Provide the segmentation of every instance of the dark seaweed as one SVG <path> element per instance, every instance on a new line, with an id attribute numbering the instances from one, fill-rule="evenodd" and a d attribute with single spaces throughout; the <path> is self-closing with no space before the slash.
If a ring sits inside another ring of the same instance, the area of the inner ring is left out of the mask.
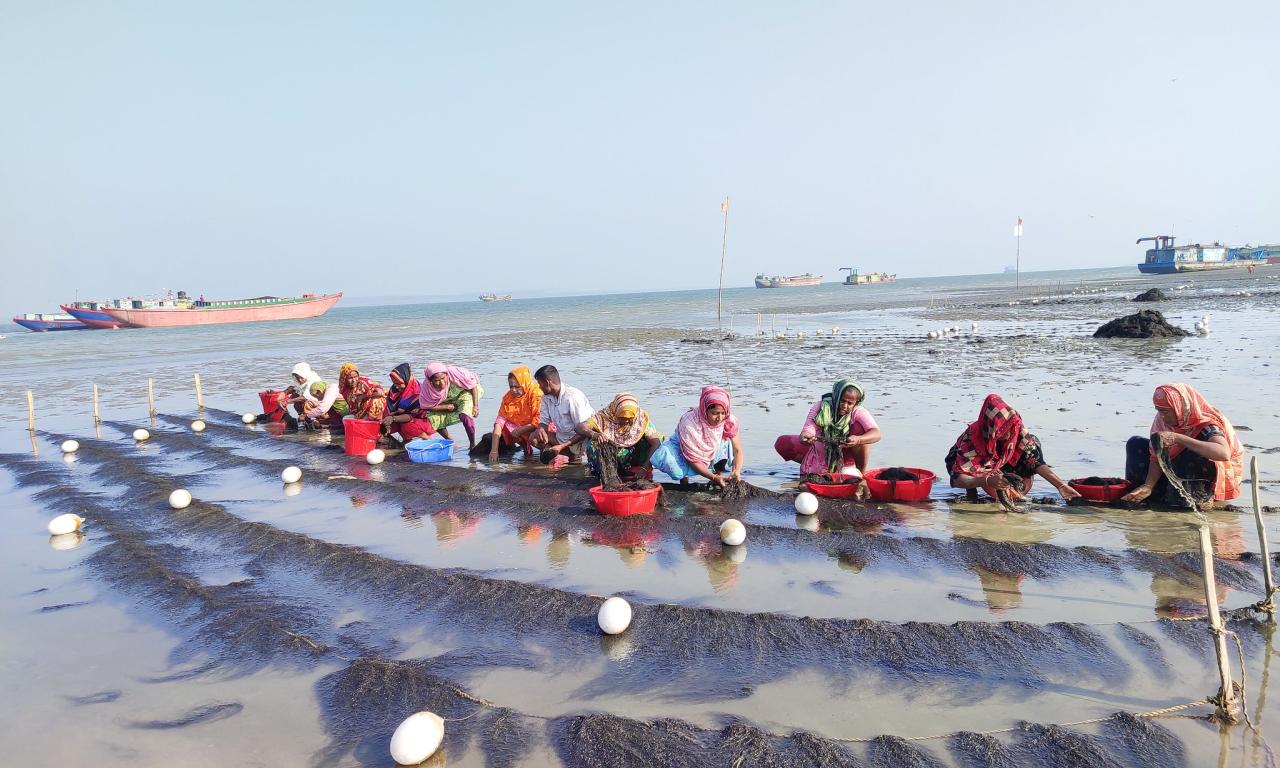
<path id="1" fill-rule="evenodd" d="M 195 708 L 176 718 L 169 720 L 141 721 L 130 723 L 129 727 L 137 729 L 158 730 L 176 729 L 204 723 L 220 721 L 237 715 L 244 709 L 243 705 L 237 702 L 205 705 Z"/>
<path id="2" fill-rule="evenodd" d="M 1191 335 L 1180 327 L 1169 324 L 1158 310 L 1140 310 L 1139 312 L 1110 321 L 1099 327 L 1092 336 L 1096 338 L 1121 338 L 1136 339 L 1182 337 Z"/>

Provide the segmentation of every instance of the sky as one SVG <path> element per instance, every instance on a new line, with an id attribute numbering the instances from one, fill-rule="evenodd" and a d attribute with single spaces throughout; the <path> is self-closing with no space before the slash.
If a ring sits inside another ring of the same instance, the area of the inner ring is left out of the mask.
<path id="1" fill-rule="evenodd" d="M 1173 232 L 1181 241 L 1280 242 L 1280 2 L 1256 2 L 686 2 L 43 2 L 0 0 L 0 312 L 51 311 L 61 301 L 184 290 L 214 298 L 344 291 L 351 297 L 558 293 L 689 289 L 717 285 L 723 221 L 719 202 L 731 196 L 726 285 L 748 285 L 756 273 L 818 272 L 835 281 L 843 265 L 917 276 L 996 272 L 1014 260 L 1013 223 L 1023 217 L 1022 266 L 1027 270 L 1135 264 L 1143 255 L 1136 237 Z"/>

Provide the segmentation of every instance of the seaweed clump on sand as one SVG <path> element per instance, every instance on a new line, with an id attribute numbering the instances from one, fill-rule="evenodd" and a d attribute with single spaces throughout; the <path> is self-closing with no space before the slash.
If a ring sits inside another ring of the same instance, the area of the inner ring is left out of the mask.
<path id="1" fill-rule="evenodd" d="M 861 483 L 862 479 L 856 476 L 842 476 L 838 478 L 829 474 L 817 473 L 810 473 L 802 475 L 801 483 L 820 485 L 830 485 L 834 486 L 843 485 L 857 485 Z"/>
<path id="2" fill-rule="evenodd" d="M 1078 485 L 1102 487 L 1124 486 L 1129 484 L 1126 479 L 1117 477 L 1108 477 L 1091 476 L 1072 481 Z"/>
<path id="3" fill-rule="evenodd" d="M 877 479 L 893 482 L 902 481 L 916 482 L 920 479 L 919 475 L 908 470 L 902 467 L 891 467 L 881 471 L 877 476 Z"/>
<path id="4" fill-rule="evenodd" d="M 1160 311 L 1143 309 L 1134 314 L 1112 320 L 1099 327 L 1093 336 L 1097 338 L 1129 338 L 1133 339 L 1182 337 L 1191 335 L 1186 330 L 1168 323 Z"/>
<path id="5" fill-rule="evenodd" d="M 1170 297 L 1158 288 L 1152 288 L 1134 297 L 1131 301 L 1138 302 L 1148 302 L 1167 301 Z"/>

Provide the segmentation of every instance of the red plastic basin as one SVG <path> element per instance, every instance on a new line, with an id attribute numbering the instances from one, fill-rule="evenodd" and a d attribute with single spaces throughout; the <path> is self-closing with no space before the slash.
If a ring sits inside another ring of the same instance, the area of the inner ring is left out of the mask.
<path id="1" fill-rule="evenodd" d="M 882 501 L 920 502 L 928 498 L 935 478 L 934 473 L 921 468 L 903 467 L 920 478 L 916 481 L 897 481 L 879 480 L 879 475 L 888 468 L 870 469 L 864 476 L 873 500 Z"/>
<path id="2" fill-rule="evenodd" d="M 364 420 L 349 417 L 344 419 L 344 450 L 347 455 L 358 456 L 365 456 L 376 447 L 380 433 L 381 423 L 375 420 Z"/>
<path id="3" fill-rule="evenodd" d="M 1105 503 L 1117 501 L 1127 493 L 1131 486 L 1128 481 L 1118 478 L 1119 484 L 1099 485 L 1087 485 L 1080 482 L 1084 478 L 1078 478 L 1069 481 L 1068 485 L 1082 495 L 1086 500 Z"/>
<path id="4" fill-rule="evenodd" d="M 616 516 L 624 516 L 642 514 L 652 514 L 656 505 L 661 486 L 639 491 L 604 491 L 602 486 L 596 486 L 591 488 L 589 492 L 598 511 L 603 515 Z"/>
<path id="5" fill-rule="evenodd" d="M 817 496 L 835 498 L 854 498 L 861 484 L 840 484 L 830 485 L 806 482 L 805 485 L 808 490 Z M 825 476 L 838 482 L 858 476 L 842 473 L 825 473 Z"/>
<path id="6" fill-rule="evenodd" d="M 278 390 L 262 390 L 259 394 L 262 412 L 267 415 L 272 422 L 279 422 L 283 421 L 286 414 L 283 406 L 280 405 L 278 397 L 282 392 Z"/>

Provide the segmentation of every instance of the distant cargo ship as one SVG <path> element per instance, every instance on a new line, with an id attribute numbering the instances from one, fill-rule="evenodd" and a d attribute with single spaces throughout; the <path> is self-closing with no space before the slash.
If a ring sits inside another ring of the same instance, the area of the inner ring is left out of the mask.
<path id="1" fill-rule="evenodd" d="M 841 268 L 841 271 L 848 271 L 849 273 L 842 284 L 854 286 L 873 284 L 892 283 L 896 281 L 896 274 L 891 274 L 883 272 L 875 272 L 864 274 L 859 273 L 858 268 Z"/>
<path id="2" fill-rule="evenodd" d="M 484 302 L 503 302 L 512 300 L 512 295 L 497 295 L 493 293 L 487 293 L 480 296 L 479 299 Z"/>
<path id="3" fill-rule="evenodd" d="M 320 316 L 334 306 L 341 297 L 342 293 L 319 296 L 307 294 L 297 297 L 264 297 L 219 301 L 192 300 L 180 291 L 177 299 L 158 302 L 132 301 L 130 307 L 101 306 L 102 311 L 122 326 L 143 327 L 172 327 L 270 321 L 309 318 Z"/>
<path id="4" fill-rule="evenodd" d="M 1136 265 L 1142 274 L 1171 274 L 1179 272 L 1204 271 L 1258 266 L 1269 263 L 1271 255 L 1280 256 L 1280 247 L 1273 246 L 1233 248 L 1217 243 L 1210 245 L 1196 244 L 1180 246 L 1174 246 L 1175 237 L 1166 235 L 1140 238 L 1136 243 L 1153 242 L 1154 247 L 1147 250 L 1145 261 Z"/>
<path id="5" fill-rule="evenodd" d="M 86 330 L 90 327 L 66 313 L 27 313 L 13 318 L 13 322 L 34 332 L 40 332 L 70 330 Z"/>
<path id="6" fill-rule="evenodd" d="M 755 278 L 755 288 L 810 287 L 821 285 L 822 275 L 814 275 L 809 272 L 801 275 L 787 276 L 757 274 Z"/>

